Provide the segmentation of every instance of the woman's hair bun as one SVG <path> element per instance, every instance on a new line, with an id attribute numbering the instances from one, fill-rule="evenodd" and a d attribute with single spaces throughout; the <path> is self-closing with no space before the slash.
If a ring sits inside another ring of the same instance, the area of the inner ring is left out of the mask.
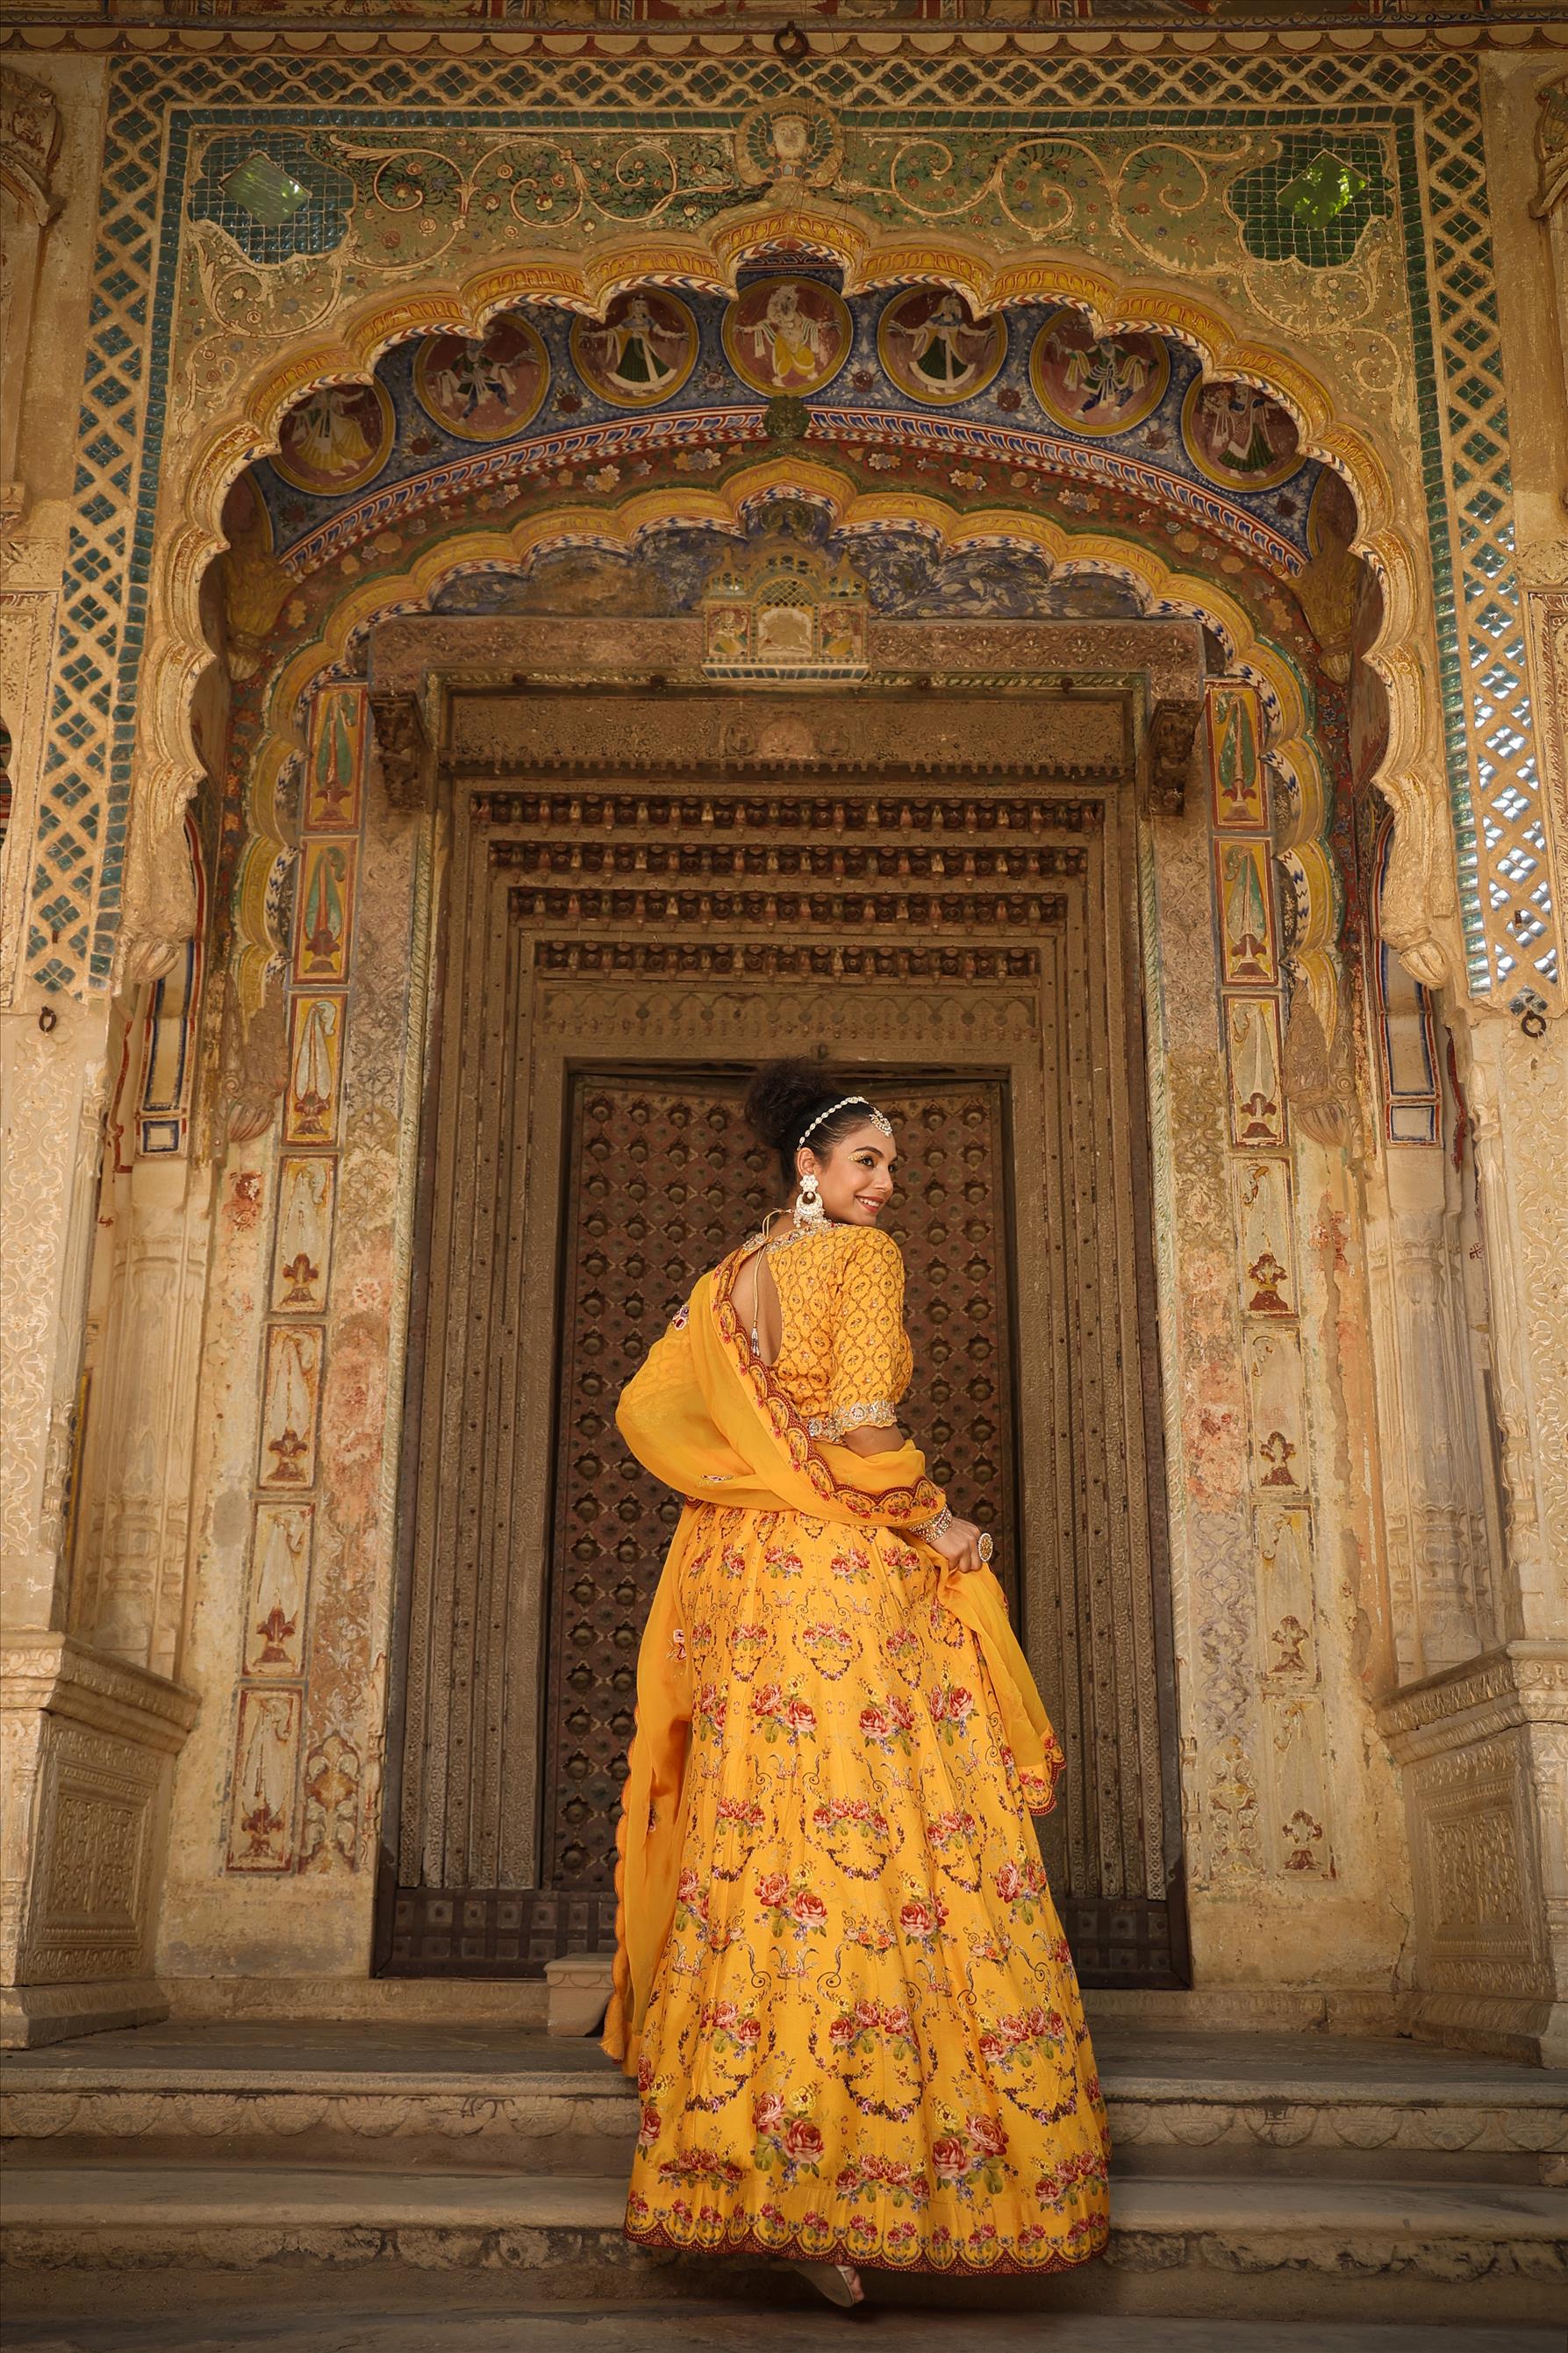
<path id="1" fill-rule="evenodd" d="M 805 1057 L 778 1059 L 761 1067 L 752 1078 L 745 1097 L 744 1113 L 749 1125 L 761 1142 L 782 1154 L 792 1155 L 811 1117 L 845 1091 L 826 1064 Z"/>

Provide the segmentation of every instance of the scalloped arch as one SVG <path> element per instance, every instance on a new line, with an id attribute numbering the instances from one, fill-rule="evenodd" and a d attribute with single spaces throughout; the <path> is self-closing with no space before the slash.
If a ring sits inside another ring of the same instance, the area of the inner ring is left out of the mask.
<path id="1" fill-rule="evenodd" d="M 1389 935 L 1424 981 L 1461 973 L 1452 832 L 1435 699 L 1426 692 L 1435 641 L 1422 541 L 1399 516 L 1394 472 L 1373 438 L 1339 410 L 1325 381 L 1298 355 L 1258 341 L 1221 307 L 1152 280 L 1120 280 L 1079 255 L 1005 251 L 959 233 L 932 237 L 882 230 L 855 209 L 819 199 L 742 206 L 703 233 L 607 238 L 574 261 L 535 249 L 463 279 L 349 306 L 331 338 L 313 335 L 262 365 L 199 437 L 181 474 L 177 512 L 164 517 L 153 568 L 152 622 L 133 777 L 126 897 L 117 964 L 123 981 L 164 970 L 191 923 L 190 895 L 171 845 L 200 773 L 189 723 L 194 686 L 212 657 L 198 617 L 202 574 L 226 544 L 220 513 L 228 489 L 245 464 L 277 448 L 282 414 L 314 385 L 367 379 L 383 352 L 411 335 L 443 329 L 477 332 L 495 311 L 523 300 L 544 301 L 600 316 L 618 291 L 642 281 L 732 292 L 740 263 L 763 249 L 808 251 L 838 262 L 848 291 L 920 280 L 953 286 L 977 310 L 1061 300 L 1086 309 L 1099 329 L 1145 327 L 1178 336 L 1197 353 L 1205 377 L 1245 377 L 1280 401 L 1295 419 L 1304 450 L 1342 471 L 1355 498 L 1361 527 L 1353 547 L 1375 565 L 1384 586 L 1383 630 L 1368 656 L 1389 694 L 1391 734 L 1379 784 L 1396 813 L 1394 876 L 1400 926 Z M 1193 609 L 1214 615 L 1226 599 L 1209 584 L 1193 583 Z M 1299 726 L 1282 729 L 1283 741 L 1305 742 Z"/>
<path id="2" fill-rule="evenodd" d="M 1168 565 L 1154 550 L 1094 531 L 1070 532 L 1048 519 L 995 508 L 962 512 L 938 495 L 861 491 L 828 459 L 801 456 L 763 459 L 720 487 L 684 484 L 639 490 L 611 506 L 570 493 L 543 514 L 456 534 L 419 552 L 406 567 L 348 588 L 333 606 L 321 633 L 289 654 L 274 670 L 268 694 L 265 730 L 250 773 L 250 833 L 236 880 L 237 987 L 247 1019 L 260 1007 L 269 969 L 282 953 L 268 922 L 268 891 L 278 862 L 291 848 L 279 806 L 279 786 L 304 747 L 299 712 L 315 681 L 347 664 L 355 638 L 395 609 L 425 606 L 446 579 L 481 565 L 519 567 L 546 550 L 589 544 L 630 553 L 648 533 L 674 524 L 740 532 L 749 510 L 783 497 L 826 508 L 837 530 L 849 536 L 891 525 L 919 528 L 950 554 L 967 547 L 1028 544 L 1068 569 L 1102 571 L 1132 581 L 1151 597 L 1204 620 L 1226 639 L 1236 667 L 1257 682 L 1272 714 L 1267 754 L 1294 785 L 1294 821 L 1279 849 L 1290 867 L 1302 913 L 1295 959 L 1328 1039 L 1335 1034 L 1339 997 L 1335 952 L 1340 901 L 1333 860 L 1323 841 L 1330 813 L 1327 784 L 1310 731 L 1309 692 L 1291 658 L 1258 632 L 1245 605 L 1217 585 Z"/>

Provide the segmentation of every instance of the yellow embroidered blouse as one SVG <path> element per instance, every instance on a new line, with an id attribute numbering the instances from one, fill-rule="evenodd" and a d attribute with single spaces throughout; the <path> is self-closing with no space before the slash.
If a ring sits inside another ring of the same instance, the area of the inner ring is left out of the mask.
<path id="1" fill-rule="evenodd" d="M 783 1335 L 773 1377 L 805 1419 L 811 1437 L 835 1442 L 859 1426 L 893 1426 L 912 1371 L 912 1355 L 902 1320 L 904 1273 L 899 1246 L 890 1235 L 874 1227 L 832 1225 L 816 1233 L 795 1233 L 769 1245 L 769 1266 L 780 1298 Z"/>

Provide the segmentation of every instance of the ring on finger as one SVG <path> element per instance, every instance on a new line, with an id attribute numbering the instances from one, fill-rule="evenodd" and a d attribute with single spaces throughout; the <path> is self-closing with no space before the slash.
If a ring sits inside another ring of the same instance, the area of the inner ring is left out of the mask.
<path id="1" fill-rule="evenodd" d="M 987 1564 L 991 1561 L 994 1552 L 994 1540 L 990 1531 L 982 1531 L 978 1537 L 976 1548 L 979 1561 L 982 1565 Z"/>

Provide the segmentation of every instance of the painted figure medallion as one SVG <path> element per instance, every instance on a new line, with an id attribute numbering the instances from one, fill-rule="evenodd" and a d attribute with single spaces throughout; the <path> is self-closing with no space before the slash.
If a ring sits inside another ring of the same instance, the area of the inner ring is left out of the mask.
<path id="1" fill-rule="evenodd" d="M 1278 487 L 1298 470 L 1303 462 L 1295 425 L 1285 410 L 1255 386 L 1238 382 L 1207 383 L 1195 377 L 1182 404 L 1182 437 L 1186 454 L 1204 479 L 1222 489 L 1259 491 Z"/>
<path id="2" fill-rule="evenodd" d="M 1030 361 L 1031 380 L 1037 400 L 1053 422 L 1071 432 L 1106 438 L 1129 431 L 1147 418 L 1162 400 L 1169 381 L 1170 363 L 1167 348 L 1158 335 L 1131 331 L 1098 337 L 1088 316 L 1068 305 L 1050 312 L 1034 341 Z"/>
<path id="3" fill-rule="evenodd" d="M 321 385 L 285 417 L 273 464 L 279 476 L 293 488 L 321 496 L 340 496 L 363 488 L 379 472 L 391 454 L 397 427 L 392 399 L 383 384 L 374 379 L 365 384 Z"/>
<path id="4" fill-rule="evenodd" d="M 963 300 L 950 289 L 913 288 L 895 297 L 883 311 L 878 327 L 878 353 L 889 378 L 900 391 L 923 403 L 945 405 L 975 396 L 994 380 L 1007 354 L 1006 325 L 1000 316 L 976 322 Z"/>
<path id="5" fill-rule="evenodd" d="M 588 389 L 612 406 L 629 409 L 654 406 L 679 390 L 692 372 L 699 346 L 698 328 L 690 309 L 673 295 L 657 288 L 640 288 L 616 298 L 604 322 L 580 318 L 574 322 L 570 341 L 573 361 Z"/>
<path id="6" fill-rule="evenodd" d="M 525 320 L 512 314 L 492 320 L 481 338 L 447 334 L 429 338 L 419 347 L 413 366 L 415 394 L 428 416 L 445 430 L 466 440 L 502 439 L 523 429 L 538 411 L 547 389 L 550 373 L 548 356 L 540 336 Z"/>
<path id="7" fill-rule="evenodd" d="M 722 328 L 723 346 L 738 376 L 751 388 L 765 395 L 808 395 L 823 388 L 845 364 L 853 340 L 853 327 L 848 309 L 833 290 L 813 280 L 790 276 L 768 279 L 746 288 L 726 311 Z"/>

